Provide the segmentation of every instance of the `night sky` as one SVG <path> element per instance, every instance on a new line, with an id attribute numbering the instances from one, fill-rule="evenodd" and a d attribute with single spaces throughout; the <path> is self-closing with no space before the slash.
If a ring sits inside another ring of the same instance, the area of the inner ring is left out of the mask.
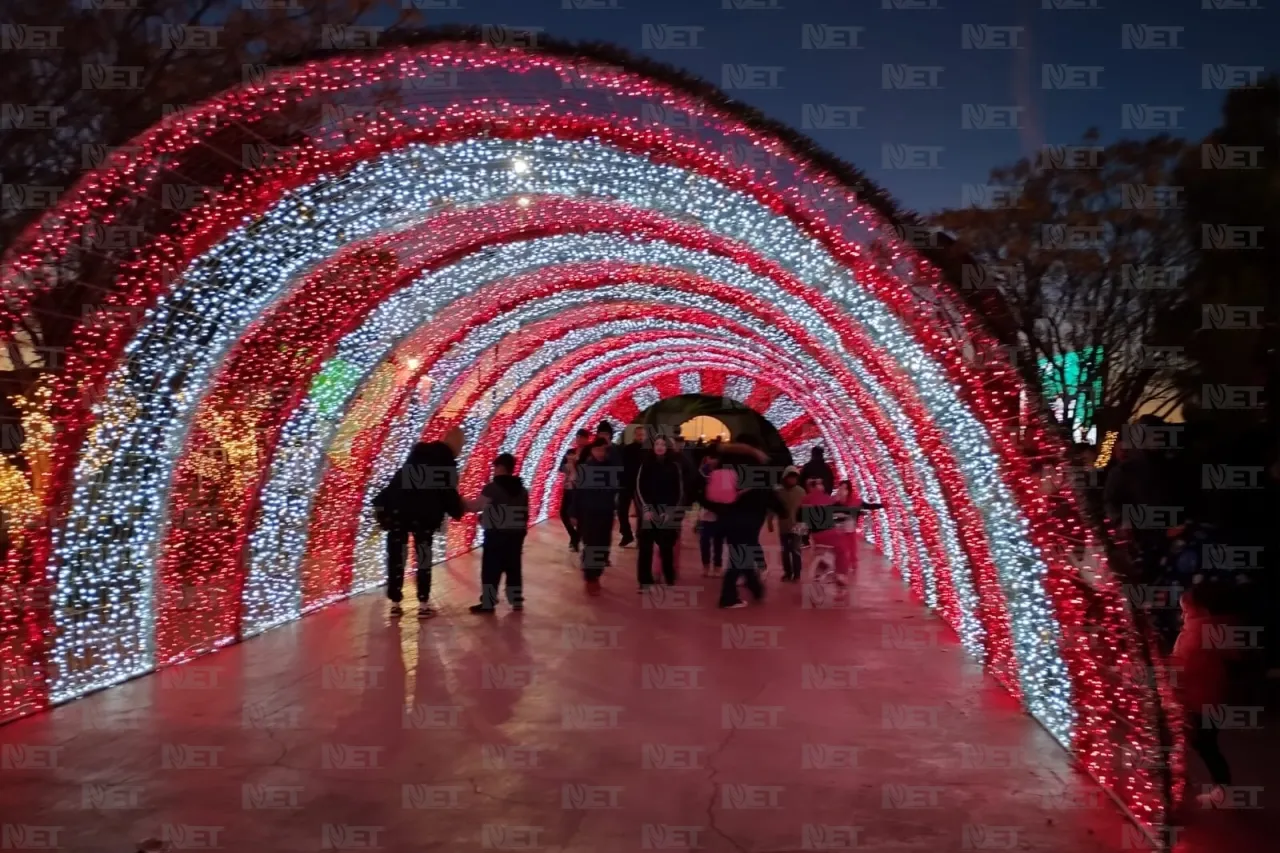
<path id="1" fill-rule="evenodd" d="M 1169 126 L 1173 134 L 1198 138 L 1217 125 L 1225 82 L 1246 83 L 1262 70 L 1277 69 L 1280 0 L 403 0 L 422 9 L 428 23 L 486 24 L 536 28 L 558 38 L 612 42 L 656 60 L 679 66 L 718 84 L 774 85 L 778 88 L 732 88 L 730 94 L 809 134 L 827 149 L 856 165 L 907 206 L 923 212 L 962 205 L 966 185 L 985 185 L 991 166 L 1008 164 L 1048 143 L 1072 144 L 1092 125 L 1107 139 L 1154 134 Z M 898 168 L 886 168 L 885 144 L 926 148 L 892 148 Z"/>

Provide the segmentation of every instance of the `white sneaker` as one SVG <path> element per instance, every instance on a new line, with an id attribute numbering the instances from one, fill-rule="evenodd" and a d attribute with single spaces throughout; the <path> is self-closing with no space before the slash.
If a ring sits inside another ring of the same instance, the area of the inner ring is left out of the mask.
<path id="1" fill-rule="evenodd" d="M 740 600 L 734 604 L 728 606 L 726 609 L 738 609 L 745 608 L 749 606 L 748 602 Z"/>
<path id="2" fill-rule="evenodd" d="M 1215 784 L 1207 786 L 1201 793 L 1196 795 L 1196 799 L 1201 808 L 1207 809 L 1220 807 L 1226 801 L 1226 793 L 1224 787 L 1220 785 Z"/>

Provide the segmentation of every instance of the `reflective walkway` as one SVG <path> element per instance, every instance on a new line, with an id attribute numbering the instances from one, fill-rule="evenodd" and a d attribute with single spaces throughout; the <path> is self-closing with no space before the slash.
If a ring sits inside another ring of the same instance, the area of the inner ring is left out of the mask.
<path id="1" fill-rule="evenodd" d="M 850 848 L 925 851 L 1000 849 L 1070 851 L 1141 849 L 1141 841 L 1101 792 L 1073 771 L 1064 752 L 966 659 L 955 640 L 868 550 L 850 599 L 836 602 L 813 588 L 780 584 L 775 567 L 763 606 L 728 612 L 715 609 L 714 582 L 700 578 L 691 536 L 684 537 L 682 586 L 643 597 L 636 592 L 633 549 L 616 553 L 601 598 L 586 598 L 557 526 L 534 529 L 526 553 L 527 611 L 474 617 L 478 553 L 437 568 L 441 616 L 428 622 L 389 620 L 381 594 L 362 596 L 220 653 L 1 729 L 0 807 L 9 849 L 37 848 L 43 839 L 71 851 L 131 851 L 138 838 L 163 837 L 176 849 L 303 851 L 352 849 L 618 851 L 634 850 L 777 851 Z"/>

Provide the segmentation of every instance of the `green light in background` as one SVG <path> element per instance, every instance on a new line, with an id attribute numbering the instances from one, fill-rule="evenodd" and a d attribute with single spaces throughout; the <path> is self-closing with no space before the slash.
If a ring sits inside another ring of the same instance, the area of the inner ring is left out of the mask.
<path id="1" fill-rule="evenodd" d="M 1097 409 L 1102 399 L 1103 393 L 1100 367 L 1103 354 L 1101 347 L 1091 347 L 1079 352 L 1069 352 L 1052 358 L 1039 360 L 1039 367 L 1046 396 L 1059 419 L 1063 417 L 1065 407 L 1069 405 L 1073 423 L 1080 441 L 1093 425 Z M 1087 382 L 1088 375 L 1092 375 L 1092 383 Z"/>
<path id="2" fill-rule="evenodd" d="M 360 373 L 358 367 L 340 358 L 330 359 L 314 378 L 310 388 L 309 395 L 323 418 L 331 418 L 339 414 L 343 402 L 357 385 Z"/>

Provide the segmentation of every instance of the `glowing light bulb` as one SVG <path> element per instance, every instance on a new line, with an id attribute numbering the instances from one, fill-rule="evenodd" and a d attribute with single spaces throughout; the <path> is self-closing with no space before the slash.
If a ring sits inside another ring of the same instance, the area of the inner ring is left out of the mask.
<path id="1" fill-rule="evenodd" d="M 420 367 L 422 363 L 420 358 L 415 357 L 411 357 L 406 360 L 406 364 L 409 369 L 415 371 Z"/>
<path id="2" fill-rule="evenodd" d="M 522 196 L 517 199 L 517 205 L 522 208 L 528 208 L 532 203 L 529 197 Z"/>
<path id="3" fill-rule="evenodd" d="M 529 172 L 531 168 L 530 164 L 524 159 L 517 158 L 513 162 L 511 170 L 517 174 L 525 174 Z"/>

